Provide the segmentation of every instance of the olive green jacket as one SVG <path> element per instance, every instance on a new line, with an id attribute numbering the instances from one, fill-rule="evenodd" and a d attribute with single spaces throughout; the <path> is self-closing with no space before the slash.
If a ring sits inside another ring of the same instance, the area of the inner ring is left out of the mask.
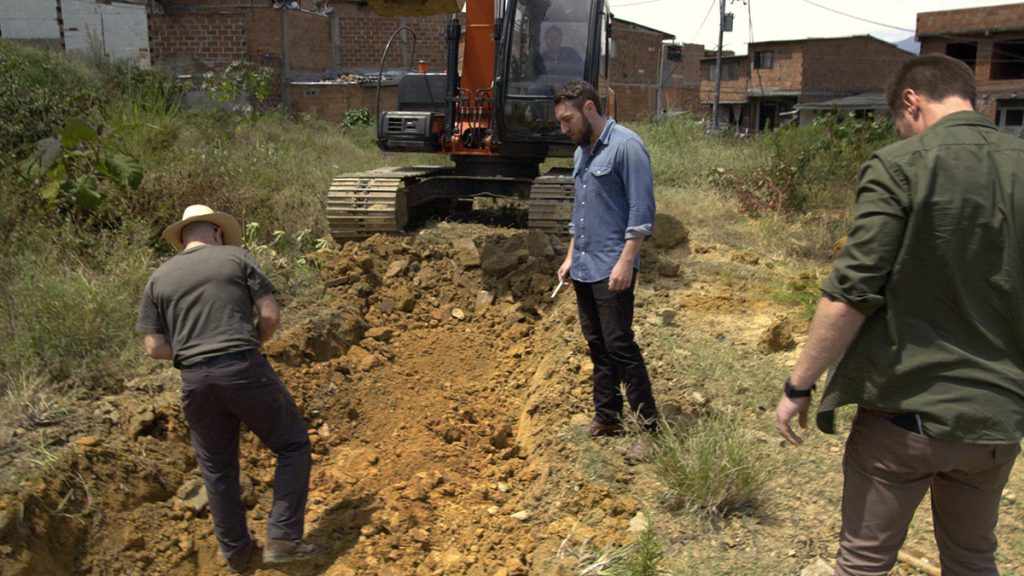
<path id="1" fill-rule="evenodd" d="M 987 119 L 976 112 L 958 112 L 944 117 L 920 135 L 878 150 L 862 168 L 853 222 L 847 241 L 821 291 L 826 297 L 849 304 L 868 317 L 855 339 L 829 376 L 816 419 L 820 430 L 834 433 L 834 409 L 848 403 L 890 412 L 916 412 L 922 416 L 925 432 L 934 437 L 974 443 L 1017 443 L 1024 433 L 1024 140 L 1002 133 Z"/>

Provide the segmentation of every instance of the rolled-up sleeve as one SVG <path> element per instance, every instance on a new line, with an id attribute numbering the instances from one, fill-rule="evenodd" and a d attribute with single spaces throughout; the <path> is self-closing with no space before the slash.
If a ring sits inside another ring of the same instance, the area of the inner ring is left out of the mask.
<path id="1" fill-rule="evenodd" d="M 884 291 L 902 244 L 910 207 L 907 178 L 904 174 L 888 167 L 877 157 L 872 157 L 862 169 L 853 220 L 846 244 L 834 262 L 833 270 L 820 289 L 826 297 L 848 304 L 868 316 L 885 303 Z"/>
<path id="2" fill-rule="evenodd" d="M 623 166 L 622 177 L 629 205 L 629 211 L 627 224 L 625 232 L 625 239 L 649 236 L 652 232 L 655 209 L 655 204 L 651 163 L 649 155 L 642 143 L 636 139 L 632 139 L 623 143 L 619 151 L 623 155 L 622 162 L 618 165 Z"/>

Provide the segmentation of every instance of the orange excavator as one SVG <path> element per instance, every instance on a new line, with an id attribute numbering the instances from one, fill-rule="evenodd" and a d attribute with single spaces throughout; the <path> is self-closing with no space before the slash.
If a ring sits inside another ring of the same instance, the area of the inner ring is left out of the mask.
<path id="1" fill-rule="evenodd" d="M 397 109 L 378 113 L 377 144 L 387 152 L 436 152 L 450 156 L 452 165 L 392 167 L 334 177 L 327 198 L 327 214 L 332 236 L 340 241 L 402 230 L 412 212 L 440 201 L 460 201 L 482 196 L 527 199 L 529 227 L 563 233 L 570 217 L 573 189 L 571 170 L 555 168 L 540 175 L 540 166 L 548 157 L 571 157 L 575 147 L 560 131 L 551 100 L 557 88 L 569 80 L 583 79 L 605 91 L 610 17 L 605 0 L 366 0 L 372 9 L 384 16 L 453 13 L 446 30 L 446 71 L 442 73 L 419 72 L 406 74 L 398 83 Z M 465 6 L 465 38 L 457 13 Z M 463 55 L 460 69 L 460 43 Z"/>

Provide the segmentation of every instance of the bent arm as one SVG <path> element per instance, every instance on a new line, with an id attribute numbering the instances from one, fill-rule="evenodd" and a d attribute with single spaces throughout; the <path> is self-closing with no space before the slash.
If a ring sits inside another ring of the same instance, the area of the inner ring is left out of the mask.
<path id="1" fill-rule="evenodd" d="M 155 333 L 157 334 L 144 334 L 144 345 L 147 353 L 151 358 L 159 360 L 173 360 L 173 354 L 169 343 L 164 334 Z"/>
<path id="2" fill-rule="evenodd" d="M 259 317 L 257 326 L 258 336 L 261 342 L 266 342 L 271 339 L 279 327 L 280 323 L 280 307 L 273 295 L 267 295 L 257 300 L 255 303 Z"/>

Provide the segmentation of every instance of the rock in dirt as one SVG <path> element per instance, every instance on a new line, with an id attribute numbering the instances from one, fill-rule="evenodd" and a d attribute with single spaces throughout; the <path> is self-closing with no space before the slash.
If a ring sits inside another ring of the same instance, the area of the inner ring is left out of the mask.
<path id="1" fill-rule="evenodd" d="M 481 256 L 474 242 L 471 238 L 458 238 L 453 241 L 453 245 L 456 257 L 464 269 L 481 266 Z"/>
<path id="2" fill-rule="evenodd" d="M 660 249 L 669 249 L 677 246 L 687 241 L 689 237 L 689 231 L 678 219 L 670 215 L 663 213 L 658 213 L 655 217 L 652 236 L 652 242 L 654 247 Z"/>
<path id="3" fill-rule="evenodd" d="M 797 345 L 793 334 L 794 327 L 791 321 L 787 318 L 778 318 L 770 326 L 763 331 L 758 340 L 758 347 L 763 351 L 770 353 L 792 350 Z"/>
<path id="4" fill-rule="evenodd" d="M 384 279 L 390 279 L 405 273 L 409 266 L 409 260 L 397 260 L 390 263 L 384 275 Z"/>
<path id="5" fill-rule="evenodd" d="M 674 260 L 666 258 L 660 258 L 657 263 L 656 268 L 657 273 L 661 276 L 670 278 L 674 278 L 680 276 L 680 264 Z"/>
<path id="6" fill-rule="evenodd" d="M 814 563 L 806 567 L 800 572 L 800 576 L 832 576 L 834 569 L 830 564 L 821 558 L 816 558 Z"/>
<path id="7" fill-rule="evenodd" d="M 629 522 L 629 527 L 627 531 L 633 533 L 638 533 L 646 530 L 649 522 L 648 516 L 643 512 L 637 512 L 636 515 L 631 518 Z"/>

